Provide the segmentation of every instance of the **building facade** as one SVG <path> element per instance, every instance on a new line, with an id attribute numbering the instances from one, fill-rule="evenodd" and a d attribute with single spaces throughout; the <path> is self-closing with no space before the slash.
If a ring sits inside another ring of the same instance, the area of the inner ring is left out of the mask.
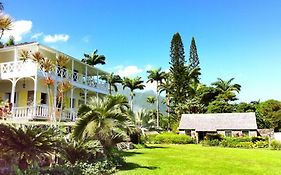
<path id="1" fill-rule="evenodd" d="M 179 128 L 180 134 L 186 134 L 191 136 L 197 140 L 197 142 L 204 139 L 207 133 L 217 133 L 227 137 L 242 136 L 248 136 L 252 137 L 257 136 L 257 128 L 256 117 L 254 112 L 247 113 L 223 113 L 201 114 L 183 114 L 180 121 Z"/>
<path id="2" fill-rule="evenodd" d="M 72 57 L 52 48 L 36 43 L 25 43 L 14 46 L 6 47 L 0 49 L 0 94 L 1 102 L 5 104 L 0 107 L 0 117 L 12 120 L 48 120 L 50 116 L 50 108 L 54 111 L 54 115 L 57 119 L 59 115 L 61 120 L 65 120 L 74 121 L 77 116 L 77 111 L 80 105 L 87 103 L 90 97 L 95 96 L 102 96 L 108 93 L 107 83 L 98 78 L 102 75 L 107 74 L 106 72 L 84 63 Z M 20 55 L 23 49 L 31 54 L 36 52 L 40 52 L 44 58 L 47 58 L 55 62 L 58 55 L 68 56 L 69 60 L 63 68 L 56 67 L 49 73 L 44 72 L 38 63 L 34 62 L 31 58 L 26 60 L 21 60 Z M 58 98 L 58 84 L 64 81 L 68 81 L 71 85 L 69 90 L 65 92 L 64 103 L 59 105 Z M 46 77 L 52 78 L 53 82 L 52 86 L 46 86 Z M 59 106 L 63 104 L 63 108 Z"/>

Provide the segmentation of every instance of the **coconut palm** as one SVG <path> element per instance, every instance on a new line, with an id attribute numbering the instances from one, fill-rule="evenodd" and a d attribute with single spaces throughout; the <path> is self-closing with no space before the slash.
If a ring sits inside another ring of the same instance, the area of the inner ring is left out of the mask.
<path id="1" fill-rule="evenodd" d="M 118 89 L 116 85 L 118 83 L 122 83 L 122 80 L 120 76 L 118 75 L 114 75 L 114 73 L 109 74 L 103 75 L 99 78 L 107 82 L 108 84 L 108 88 L 110 96 L 112 93 L 112 88 L 116 93 Z"/>
<path id="2" fill-rule="evenodd" d="M 67 66 L 65 65 L 69 62 L 69 58 L 67 56 L 63 55 L 59 55 L 56 57 L 56 61 L 57 65 L 59 68 L 63 68 L 65 66 Z"/>
<path id="3" fill-rule="evenodd" d="M 30 52 L 27 50 L 23 50 L 25 49 L 21 50 L 20 54 L 19 55 L 21 61 L 22 59 L 24 63 L 27 59 L 31 58 L 30 57 Z"/>
<path id="4" fill-rule="evenodd" d="M 107 150 L 118 143 L 126 139 L 126 127 L 124 124 L 128 118 L 126 114 L 126 110 L 128 109 L 128 103 L 127 98 L 122 95 L 118 94 L 118 95 L 107 96 L 103 99 L 93 98 L 91 100 L 88 104 L 81 107 L 78 113 L 79 118 L 74 126 L 74 130 L 73 135 L 76 140 L 95 139 L 100 141 L 103 146 L 105 150 Z"/>
<path id="5" fill-rule="evenodd" d="M 141 77 L 138 77 L 138 76 L 134 78 L 124 77 L 124 78 L 122 82 L 123 86 L 123 89 L 127 88 L 126 87 L 130 89 L 130 95 L 131 99 L 130 101 L 131 105 L 130 105 L 131 107 L 132 112 L 133 110 L 133 97 L 135 96 L 134 91 L 134 90 L 139 89 L 141 90 L 144 89 L 145 85 L 144 86 L 142 79 L 141 81 Z"/>
<path id="6" fill-rule="evenodd" d="M 85 52 L 84 56 L 85 58 L 81 60 L 83 62 L 89 65 L 96 66 L 94 65 L 100 64 L 104 65 L 105 63 L 105 59 L 107 58 L 103 55 L 99 55 L 97 54 L 98 50 L 97 49 L 90 55 L 91 54 L 86 54 Z"/>
<path id="7" fill-rule="evenodd" d="M 157 127 L 159 127 L 159 85 L 163 80 L 165 76 L 165 72 L 163 72 L 162 73 L 161 68 L 156 69 L 148 70 L 147 73 L 149 73 L 147 82 L 151 82 L 151 83 L 155 81 L 156 83 L 156 98 L 157 114 Z"/>
<path id="8" fill-rule="evenodd" d="M 218 78 L 218 81 L 217 81 L 211 84 L 215 87 L 219 93 L 220 94 L 216 97 L 219 99 L 221 99 L 227 102 L 228 101 L 232 101 L 237 100 L 235 92 L 239 93 L 241 89 L 241 85 L 237 84 L 232 84 L 232 81 L 235 79 L 233 78 L 225 81 L 220 78 Z"/>
<path id="9" fill-rule="evenodd" d="M 12 19 L 7 15 L 2 15 L 4 14 L 0 15 L 0 27 L 1 33 L 0 38 L 1 40 L 4 34 L 4 31 L 7 30 L 11 30 L 12 28 Z"/>

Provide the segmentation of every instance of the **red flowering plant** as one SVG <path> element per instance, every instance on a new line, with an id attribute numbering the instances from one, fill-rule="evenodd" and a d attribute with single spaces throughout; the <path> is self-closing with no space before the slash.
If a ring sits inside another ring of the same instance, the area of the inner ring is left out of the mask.
<path id="1" fill-rule="evenodd" d="M 54 84 L 54 80 L 49 76 L 45 78 L 44 83 L 48 86 L 50 86 Z"/>

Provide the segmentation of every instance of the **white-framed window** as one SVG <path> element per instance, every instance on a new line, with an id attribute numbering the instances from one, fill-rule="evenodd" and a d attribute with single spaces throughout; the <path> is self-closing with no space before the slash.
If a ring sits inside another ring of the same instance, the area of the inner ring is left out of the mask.
<path id="1" fill-rule="evenodd" d="M 243 137 L 244 136 L 249 136 L 249 131 L 247 130 L 242 130 Z"/>
<path id="2" fill-rule="evenodd" d="M 225 136 L 228 137 L 232 137 L 232 130 L 225 130 Z"/>

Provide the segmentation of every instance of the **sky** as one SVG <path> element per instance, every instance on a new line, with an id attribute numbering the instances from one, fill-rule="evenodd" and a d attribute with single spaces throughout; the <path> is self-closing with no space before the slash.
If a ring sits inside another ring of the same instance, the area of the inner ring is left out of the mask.
<path id="1" fill-rule="evenodd" d="M 281 0 L 266 1 L 262 0 L 176 0 L 97 0 L 85 0 L 81 1 L 67 0 L 47 0 L 43 1 L 33 0 L 2 0 L 5 10 L 14 20 L 14 29 L 4 34 L 4 38 L 13 35 L 18 43 L 23 42 L 36 41 L 44 45 L 55 48 L 76 58 L 81 59 L 84 53 L 90 53 L 98 48 L 98 53 L 106 56 L 106 65 L 98 67 L 109 72 L 114 72 L 124 76 L 142 76 L 145 81 L 148 69 L 161 67 L 164 71 L 169 69 L 170 53 L 170 43 L 174 33 L 179 32 L 185 47 L 186 57 L 188 61 L 191 38 L 195 36 L 200 62 L 201 74 L 201 82 L 208 85 L 220 78 L 227 80 L 234 77 L 234 83 L 240 84 L 242 88 L 238 96 L 241 101 L 249 102 L 253 100 L 281 99 Z M 154 84 L 147 84 L 146 90 L 154 89 Z"/>

